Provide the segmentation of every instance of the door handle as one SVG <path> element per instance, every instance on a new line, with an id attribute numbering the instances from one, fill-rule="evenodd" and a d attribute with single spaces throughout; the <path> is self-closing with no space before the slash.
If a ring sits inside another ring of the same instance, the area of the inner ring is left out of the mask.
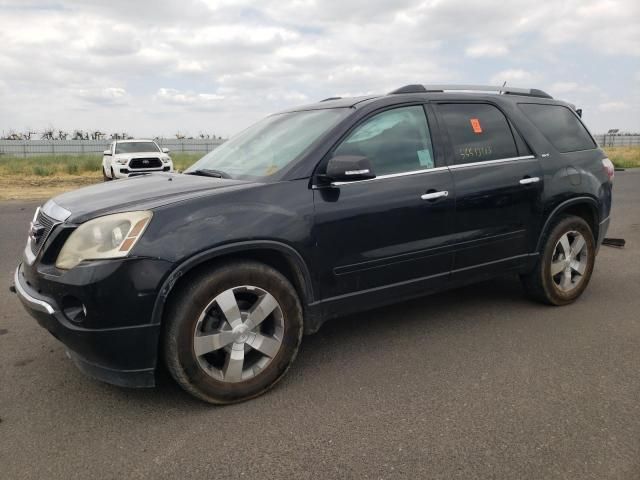
<path id="1" fill-rule="evenodd" d="M 435 192 L 432 192 L 421 195 L 421 199 L 426 200 L 432 200 L 443 197 L 447 197 L 449 193 L 448 191 L 439 191 Z"/>
<path id="2" fill-rule="evenodd" d="M 525 185 L 536 183 L 540 181 L 540 178 L 538 177 L 528 177 L 521 179 L 519 182 L 520 184 Z"/>

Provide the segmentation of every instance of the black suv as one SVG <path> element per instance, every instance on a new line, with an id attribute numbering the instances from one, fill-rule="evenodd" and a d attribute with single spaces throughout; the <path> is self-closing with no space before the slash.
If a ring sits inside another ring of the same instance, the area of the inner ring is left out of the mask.
<path id="1" fill-rule="evenodd" d="M 122 386 L 154 386 L 156 370 L 162 362 L 185 390 L 210 403 L 232 403 L 262 394 L 283 376 L 295 357 L 303 334 L 315 332 L 326 319 L 482 280 L 509 272 L 519 275 L 529 296 L 552 305 L 567 305 L 579 297 L 589 283 L 597 250 L 608 228 L 614 168 L 583 124 L 574 107 L 537 89 L 409 85 L 386 95 L 354 98 L 334 98 L 267 117 L 203 157 L 182 174 L 154 174 L 85 188 L 51 199 L 35 212 L 22 262 L 15 271 L 15 289 L 30 315 L 66 345 L 78 368 L 93 377 Z"/>

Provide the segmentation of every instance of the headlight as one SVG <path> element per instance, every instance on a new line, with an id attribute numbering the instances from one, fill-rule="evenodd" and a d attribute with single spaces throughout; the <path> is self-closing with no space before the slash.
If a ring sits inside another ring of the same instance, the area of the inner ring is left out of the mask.
<path id="1" fill-rule="evenodd" d="M 166 157 L 161 160 L 165 163 L 169 163 L 171 160 L 171 158 L 170 157 Z"/>
<path id="2" fill-rule="evenodd" d="M 56 261 L 56 267 L 60 269 L 71 269 L 84 260 L 118 258 L 127 256 L 145 230 L 152 217 L 152 211 L 135 211 L 104 216 L 89 221 L 79 226 L 70 236 L 65 243 Z"/>
<path id="3" fill-rule="evenodd" d="M 121 164 L 123 165 L 128 163 L 128 159 L 126 158 L 116 158 L 116 163 Z"/>

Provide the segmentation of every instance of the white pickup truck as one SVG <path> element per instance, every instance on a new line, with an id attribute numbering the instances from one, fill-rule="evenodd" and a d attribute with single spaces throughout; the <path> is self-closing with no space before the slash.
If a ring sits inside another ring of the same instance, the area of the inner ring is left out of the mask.
<path id="1" fill-rule="evenodd" d="M 117 140 L 111 143 L 109 149 L 103 152 L 103 176 L 105 181 L 127 177 L 146 173 L 161 172 L 174 172 L 172 158 L 168 155 L 169 150 L 165 148 L 160 148 L 155 141 L 147 140 L 131 139 L 133 140 Z"/>

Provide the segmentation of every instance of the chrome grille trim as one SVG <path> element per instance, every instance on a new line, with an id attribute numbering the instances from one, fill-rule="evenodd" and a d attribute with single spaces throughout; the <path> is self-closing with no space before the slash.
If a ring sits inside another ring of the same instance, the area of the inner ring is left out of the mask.
<path id="1" fill-rule="evenodd" d="M 28 240 L 34 259 L 39 254 L 45 242 L 56 225 L 62 223 L 44 213 L 44 209 L 39 209 L 36 215 L 34 223 L 43 226 L 44 230 L 38 238 L 34 240 L 30 235 Z"/>
<path id="2" fill-rule="evenodd" d="M 158 168 L 162 166 L 162 162 L 159 158 L 153 157 L 145 157 L 143 158 L 134 158 L 130 160 L 129 165 L 129 169 L 143 169 Z M 145 164 L 144 162 L 148 162 Z"/>

